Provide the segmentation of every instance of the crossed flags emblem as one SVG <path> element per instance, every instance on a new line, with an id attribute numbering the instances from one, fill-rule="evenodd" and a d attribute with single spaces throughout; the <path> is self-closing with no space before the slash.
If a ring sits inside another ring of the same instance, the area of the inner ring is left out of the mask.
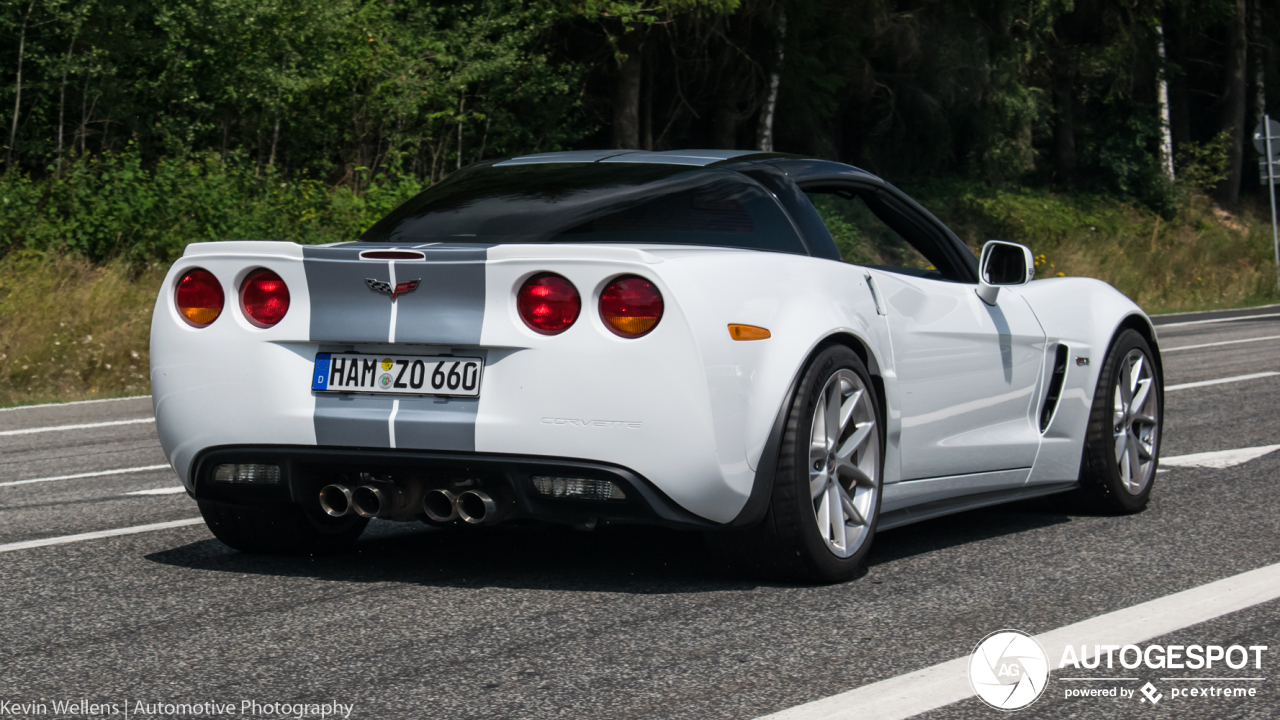
<path id="1" fill-rule="evenodd" d="M 371 290 L 381 293 L 390 295 L 394 303 L 398 295 L 414 291 L 420 285 L 420 279 L 416 279 L 404 282 L 397 283 L 394 287 L 388 282 L 378 280 L 371 278 L 366 278 L 366 283 Z"/>

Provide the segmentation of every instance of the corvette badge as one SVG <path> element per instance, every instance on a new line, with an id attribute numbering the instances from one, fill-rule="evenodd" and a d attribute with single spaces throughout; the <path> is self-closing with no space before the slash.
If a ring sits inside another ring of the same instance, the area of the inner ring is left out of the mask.
<path id="1" fill-rule="evenodd" d="M 390 295 L 394 303 L 398 295 L 415 291 L 420 282 L 420 278 L 404 282 L 397 283 L 393 288 L 390 283 L 369 278 L 366 278 L 366 283 L 371 290 Z"/>

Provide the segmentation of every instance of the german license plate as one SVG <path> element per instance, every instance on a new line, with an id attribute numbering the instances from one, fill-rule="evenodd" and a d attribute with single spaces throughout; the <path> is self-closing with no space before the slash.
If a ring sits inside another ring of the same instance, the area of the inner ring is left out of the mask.
<path id="1" fill-rule="evenodd" d="M 478 397 L 483 369 L 483 359 L 474 357 L 397 355 L 375 355 L 360 353 L 317 353 L 312 378 L 312 390 L 319 392 L 351 392 L 391 394 L 443 395 L 450 396 Z"/>

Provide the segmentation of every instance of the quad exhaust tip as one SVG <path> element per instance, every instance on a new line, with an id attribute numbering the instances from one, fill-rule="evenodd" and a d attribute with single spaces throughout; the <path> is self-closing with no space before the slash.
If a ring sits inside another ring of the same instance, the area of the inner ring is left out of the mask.
<path id="1" fill-rule="evenodd" d="M 362 517 L 370 519 L 381 517 L 383 512 L 387 508 L 389 499 L 383 489 L 372 485 L 364 485 L 355 489 L 352 493 L 352 506 L 355 512 Z"/>
<path id="2" fill-rule="evenodd" d="M 423 511 L 426 516 L 433 521 L 439 523 L 451 522 L 459 518 L 459 512 L 457 508 L 457 495 L 447 490 L 437 490 L 429 491 L 425 494 L 423 502 Z"/>
<path id="3" fill-rule="evenodd" d="M 476 490 L 469 490 L 458 495 L 455 505 L 458 516 L 465 522 L 471 524 L 482 524 L 493 517 L 497 508 L 495 501 L 485 492 Z"/>
<path id="4" fill-rule="evenodd" d="M 326 514 L 333 517 L 344 517 L 353 510 L 353 492 L 347 487 L 340 484 L 330 484 L 320 489 L 320 505 Z"/>

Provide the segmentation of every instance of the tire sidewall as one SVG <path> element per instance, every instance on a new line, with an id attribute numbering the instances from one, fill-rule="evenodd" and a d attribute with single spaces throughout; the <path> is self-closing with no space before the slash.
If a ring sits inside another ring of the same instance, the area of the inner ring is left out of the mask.
<path id="1" fill-rule="evenodd" d="M 883 490 L 883 472 L 885 457 L 885 435 L 883 407 L 866 366 L 858 356 L 845 346 L 832 346 L 820 352 L 804 375 L 793 407 L 783 452 L 790 457 L 782 458 L 780 481 L 788 484 L 791 489 L 782 500 L 790 506 L 784 509 L 797 521 L 801 547 L 797 549 L 817 576 L 830 581 L 844 580 L 853 576 L 868 554 L 876 533 Z M 839 370 L 850 370 L 859 376 L 871 398 L 876 414 L 877 441 L 879 445 L 879 486 L 869 522 L 870 528 L 858 551 L 845 559 L 833 554 L 819 533 L 809 491 L 809 444 L 815 407 L 828 380 Z"/>
<path id="2" fill-rule="evenodd" d="M 1157 478 L 1160 446 L 1163 440 L 1164 391 L 1162 374 L 1158 371 L 1153 352 L 1143 336 L 1130 328 L 1118 335 L 1109 352 L 1095 392 L 1092 422 L 1087 440 L 1090 478 L 1095 493 L 1110 508 L 1123 513 L 1137 512 L 1145 508 Z M 1157 430 L 1153 453 L 1154 457 L 1151 477 L 1143 491 L 1135 495 L 1126 489 L 1120 476 L 1113 432 L 1113 394 L 1124 359 L 1132 349 L 1139 349 L 1153 369 L 1153 381 L 1157 386 L 1152 390 L 1157 393 Z"/>

